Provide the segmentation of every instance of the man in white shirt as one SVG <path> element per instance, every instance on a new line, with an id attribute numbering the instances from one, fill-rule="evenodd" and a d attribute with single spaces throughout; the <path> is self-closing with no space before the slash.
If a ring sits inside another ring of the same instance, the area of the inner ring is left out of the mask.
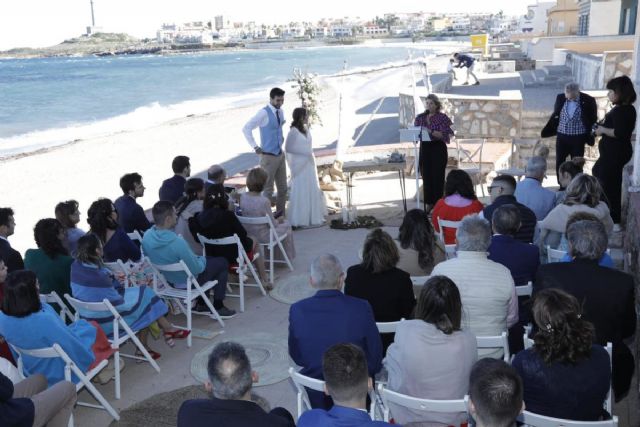
<path id="1" fill-rule="evenodd" d="M 246 139 L 255 152 L 260 156 L 260 165 L 269 175 L 263 193 L 268 199 L 272 200 L 274 181 L 277 189 L 276 217 L 284 215 L 287 195 L 287 185 L 286 162 L 282 147 L 284 140 L 282 127 L 286 121 L 284 114 L 281 108 L 284 102 L 284 90 L 274 87 L 270 92 L 270 103 L 258 111 L 255 116 L 248 121 L 243 128 L 243 133 Z M 254 128 L 259 128 L 260 134 L 260 147 L 256 142 L 253 135 Z"/>

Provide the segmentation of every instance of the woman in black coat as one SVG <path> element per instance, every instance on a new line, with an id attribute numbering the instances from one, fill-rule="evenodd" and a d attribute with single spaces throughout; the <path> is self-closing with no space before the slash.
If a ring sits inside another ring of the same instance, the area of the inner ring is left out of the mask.
<path id="1" fill-rule="evenodd" d="M 368 235 L 363 248 L 362 263 L 349 267 L 345 281 L 344 294 L 367 300 L 371 305 L 376 322 L 388 322 L 411 318 L 414 307 L 416 303 L 411 279 L 408 273 L 396 268 L 399 257 L 397 246 L 389 234 L 380 229 L 375 229 Z M 382 334 L 383 353 L 393 341 L 394 334 Z"/>
<path id="2" fill-rule="evenodd" d="M 622 169 L 630 161 L 633 151 L 631 141 L 631 137 L 635 127 L 636 119 L 636 111 L 633 105 L 636 99 L 636 93 L 630 79 L 626 76 L 621 76 L 610 80 L 607 84 L 608 98 L 614 106 L 606 115 L 602 123 L 595 128 L 595 134 L 601 136 L 599 147 L 600 156 L 593 168 L 593 174 L 600 182 L 607 198 L 612 219 L 616 223 L 620 223 L 621 206 Z"/>

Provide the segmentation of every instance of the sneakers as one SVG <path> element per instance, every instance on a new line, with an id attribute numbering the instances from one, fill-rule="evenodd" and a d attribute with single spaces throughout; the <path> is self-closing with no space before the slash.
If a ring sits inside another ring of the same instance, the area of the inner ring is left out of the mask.
<path id="1" fill-rule="evenodd" d="M 232 318 L 236 315 L 236 311 L 228 308 L 224 306 L 216 310 L 222 319 L 228 319 Z"/>
<path id="2" fill-rule="evenodd" d="M 462 83 L 462 85 L 469 85 L 469 84 L 468 80 L 467 82 Z"/>
<path id="3" fill-rule="evenodd" d="M 477 81 L 472 85 L 480 85 L 479 81 Z"/>

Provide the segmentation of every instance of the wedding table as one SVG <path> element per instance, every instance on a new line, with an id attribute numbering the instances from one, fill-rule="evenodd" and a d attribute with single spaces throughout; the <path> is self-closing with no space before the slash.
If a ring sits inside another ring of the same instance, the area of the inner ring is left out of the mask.
<path id="1" fill-rule="evenodd" d="M 369 160 L 365 161 L 357 161 L 345 162 L 342 167 L 343 174 L 346 174 L 346 185 L 347 205 L 349 209 L 352 207 L 352 199 L 353 177 L 354 173 L 359 172 L 369 172 L 373 171 L 377 172 L 394 171 L 398 171 L 398 176 L 403 204 L 404 212 L 407 212 L 406 190 L 405 183 L 405 175 L 406 161 L 398 162 L 379 161 L 373 160 Z"/>

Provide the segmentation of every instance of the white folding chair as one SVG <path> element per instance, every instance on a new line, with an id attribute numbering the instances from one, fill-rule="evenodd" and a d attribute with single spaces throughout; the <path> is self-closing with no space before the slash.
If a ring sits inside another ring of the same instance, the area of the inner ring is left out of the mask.
<path id="1" fill-rule="evenodd" d="M 477 336 L 477 349 L 491 349 L 502 348 L 504 353 L 503 360 L 508 363 L 510 362 L 510 358 L 508 340 L 508 336 L 507 332 L 502 332 L 501 335 L 491 336 Z"/>
<path id="2" fill-rule="evenodd" d="M 301 416 L 304 411 L 312 409 L 305 387 L 315 391 L 324 392 L 324 381 L 312 378 L 301 374 L 291 367 L 289 369 L 289 375 L 297 394 L 297 419 Z M 375 412 L 375 393 L 370 390 L 369 395 L 371 399 L 371 408 L 369 412 L 372 419 L 374 418 Z"/>
<path id="3" fill-rule="evenodd" d="M 142 233 L 137 230 L 132 231 L 134 232 L 128 233 L 127 232 L 128 237 L 133 241 L 138 241 L 140 244 L 142 241 Z"/>
<path id="4" fill-rule="evenodd" d="M 471 177 L 472 181 L 476 180 L 480 186 L 483 197 L 485 196 L 483 181 L 482 163 L 483 149 L 486 139 L 472 140 L 465 140 L 464 143 L 461 143 L 458 138 L 454 138 L 456 144 L 456 148 L 458 156 L 458 169 L 465 171 Z M 468 146 L 477 146 L 472 151 L 464 148 L 462 144 Z M 462 166 L 463 163 L 468 163 L 470 166 Z M 477 162 L 473 159 L 478 156 Z"/>
<path id="5" fill-rule="evenodd" d="M 290 270 L 290 271 L 294 271 L 292 264 L 286 252 L 282 243 L 285 238 L 287 237 L 288 233 L 278 234 L 276 227 L 272 219 L 268 214 L 262 217 L 254 217 L 238 216 L 239 221 L 243 224 L 256 225 L 264 225 L 268 224 L 269 230 L 269 243 L 259 243 L 261 247 L 266 248 L 269 252 L 269 271 L 271 284 L 274 282 L 274 263 L 286 263 Z M 284 260 L 275 260 L 274 257 L 275 247 L 277 246 L 283 254 Z"/>
<path id="6" fill-rule="evenodd" d="M 532 282 L 530 281 L 525 285 L 519 286 L 515 286 L 516 292 L 517 297 L 524 296 L 531 296 L 532 294 Z"/>
<path id="7" fill-rule="evenodd" d="M 406 319 L 402 318 L 398 321 L 386 322 L 376 322 L 376 326 L 377 326 L 379 333 L 395 333 L 398 325 Z"/>
<path id="8" fill-rule="evenodd" d="M 111 346 L 115 351 L 114 355 L 115 383 L 115 398 L 120 399 L 121 390 L 120 377 L 120 357 L 124 357 L 149 362 L 154 369 L 159 373 L 160 369 L 158 365 L 136 335 L 140 331 L 133 331 L 125 321 L 109 300 L 105 298 L 102 302 L 84 302 L 65 294 L 65 299 L 69 302 L 76 312 L 76 319 L 83 317 L 83 312 L 94 318 L 98 312 L 107 318 L 111 318 L 113 331 L 111 337 L 108 337 Z M 123 353 L 119 350 L 130 339 L 134 345 L 143 355 L 143 357 Z"/>
<path id="9" fill-rule="evenodd" d="M 118 275 L 124 275 L 124 286 L 129 287 L 133 285 L 131 278 L 131 271 L 123 261 L 118 259 L 114 262 L 105 262 L 105 267 L 109 269 L 113 274 Z"/>
<path id="10" fill-rule="evenodd" d="M 197 236 L 203 248 L 203 256 L 206 256 L 206 245 L 216 245 L 221 246 L 236 245 L 238 254 L 236 260 L 238 266 L 232 266 L 236 271 L 239 278 L 238 281 L 239 290 L 237 294 L 231 293 L 225 294 L 230 297 L 235 297 L 240 299 L 240 311 L 245 312 L 245 298 L 244 287 L 258 287 L 263 296 L 266 296 L 266 292 L 262 284 L 258 274 L 252 262 L 259 258 L 259 253 L 255 253 L 252 260 L 250 260 L 237 234 L 228 237 L 217 239 L 209 239 L 199 234 Z M 245 283 L 247 269 L 250 271 L 256 283 L 255 284 Z M 236 284 L 228 282 L 229 285 Z"/>
<path id="11" fill-rule="evenodd" d="M 577 421 L 554 418 L 536 414 L 528 411 L 523 411 L 523 413 L 518 416 L 517 420 L 526 426 L 533 427 L 618 427 L 618 416 L 613 416 L 611 420 L 589 422 L 585 421 Z"/>
<path id="12" fill-rule="evenodd" d="M 437 217 L 438 226 L 439 230 L 437 234 L 440 240 L 445 247 L 445 253 L 448 260 L 455 257 L 456 248 L 456 244 L 446 244 L 444 234 L 444 228 L 451 228 L 455 229 L 459 228 L 461 221 L 454 221 L 444 220 L 439 217 Z"/>
<path id="13" fill-rule="evenodd" d="M 68 320 L 69 324 L 75 320 L 75 316 L 54 290 L 50 294 L 40 294 L 40 302 L 50 304 L 55 304 L 59 306 L 61 310 L 60 309 L 59 316 L 66 324 Z"/>
<path id="14" fill-rule="evenodd" d="M 547 262 L 550 263 L 561 262 L 562 258 L 568 253 L 565 251 L 551 248 L 549 245 L 546 245 L 547 258 Z"/>
<path id="15" fill-rule="evenodd" d="M 65 364 L 64 371 L 64 378 L 68 381 L 72 382 L 72 372 L 80 380 L 76 387 L 76 393 L 86 387 L 89 392 L 99 403 L 99 405 L 78 401 L 77 405 L 106 410 L 116 422 L 121 418 L 116 411 L 90 381 L 109 363 L 107 359 L 103 360 L 92 369 L 87 372 L 82 372 L 81 370 L 67 354 L 61 346 L 56 343 L 51 347 L 36 349 L 26 349 L 20 348 L 9 343 L 18 356 L 18 370 L 26 376 L 24 369 L 23 357 L 28 356 L 36 358 L 45 358 L 50 359 L 55 358 L 59 358 L 63 360 Z M 69 422 L 69 426 L 73 426 L 73 415 Z M 116 367 L 117 380 L 119 380 L 119 372 Z"/>
<path id="16" fill-rule="evenodd" d="M 160 297 L 176 300 L 180 309 L 187 317 L 187 323 L 186 327 L 174 325 L 176 328 L 185 330 L 192 331 L 192 317 L 193 313 L 192 308 L 193 302 L 200 296 L 211 313 L 195 313 L 208 315 L 218 321 L 222 328 L 224 328 L 224 322 L 211 302 L 206 292 L 213 288 L 218 284 L 218 280 L 212 280 L 202 285 L 201 286 L 182 259 L 176 263 L 163 265 L 152 263 L 147 256 L 147 260 L 154 270 L 153 281 L 153 288 L 156 294 Z M 166 272 L 180 272 L 186 274 L 186 282 L 183 284 L 170 285 L 163 273 Z M 190 333 L 187 338 L 188 347 L 192 346 L 192 334 Z M 159 287 L 159 281 L 163 285 Z"/>
<path id="17" fill-rule="evenodd" d="M 384 422 L 389 422 L 391 416 L 389 403 L 393 403 L 399 406 L 419 411 L 446 413 L 454 413 L 463 412 L 468 413 L 468 404 L 469 398 L 466 394 L 463 399 L 447 400 L 437 400 L 417 398 L 399 393 L 388 389 L 382 384 L 378 384 L 378 395 L 382 398 Z"/>

